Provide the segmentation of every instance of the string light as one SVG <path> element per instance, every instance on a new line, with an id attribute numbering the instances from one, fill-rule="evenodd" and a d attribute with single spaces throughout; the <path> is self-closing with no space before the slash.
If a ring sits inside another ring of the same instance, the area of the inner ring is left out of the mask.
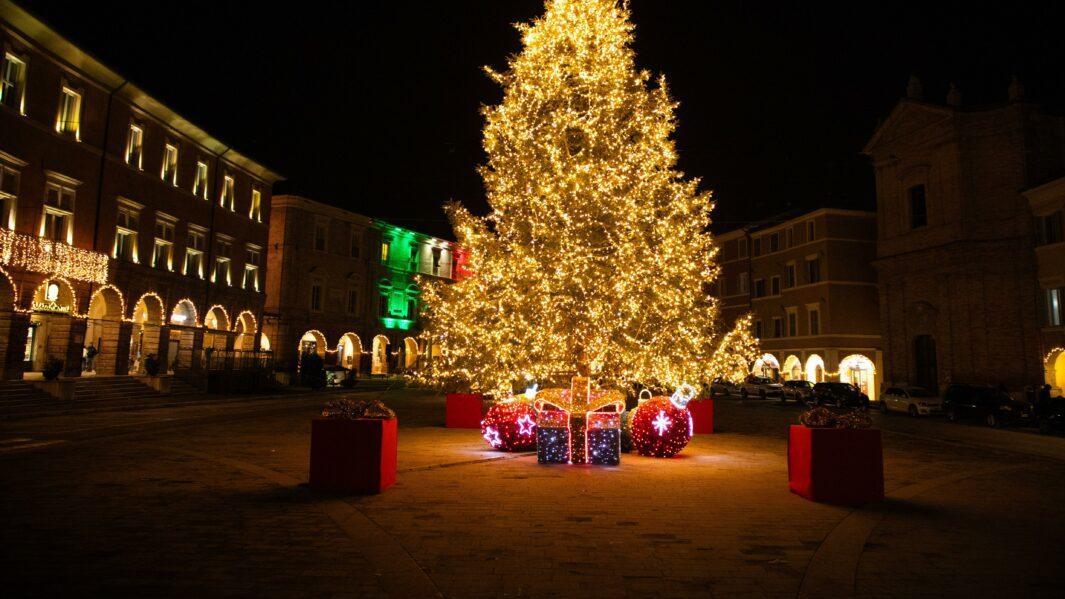
<path id="1" fill-rule="evenodd" d="M 537 423 L 538 433 L 536 445 L 539 463 L 560 463 L 617 465 L 620 461 L 620 442 L 621 414 L 624 410 L 625 400 L 624 394 L 616 390 L 592 389 L 588 377 L 573 377 L 570 389 L 551 388 L 540 391 L 534 404 L 538 414 Z"/>
<path id="2" fill-rule="evenodd" d="M 630 416 L 633 447 L 639 454 L 654 457 L 672 457 L 684 449 L 690 440 L 693 430 L 693 422 L 690 412 L 684 407 L 678 407 L 670 398 L 659 396 L 646 401 L 633 410 Z"/>
<path id="3" fill-rule="evenodd" d="M 526 401 L 513 399 L 492 405 L 481 423 L 482 435 L 492 448 L 508 451 L 528 451 L 535 448 L 537 438 L 535 414 L 532 404 Z"/>
<path id="4" fill-rule="evenodd" d="M 102 253 L 78 248 L 62 242 L 20 233 L 4 228 L 0 228 L 0 263 L 29 271 L 82 281 L 103 284 L 108 281 L 109 256 Z"/>
<path id="5" fill-rule="evenodd" d="M 455 203 L 446 208 L 462 250 L 461 275 L 453 284 L 424 281 L 426 335 L 446 349 L 416 376 L 420 382 L 506 396 L 526 377 L 562 385 L 575 372 L 588 374 L 601 387 L 627 388 L 635 382 L 654 388 L 675 389 L 686 381 L 705 382 L 719 377 L 739 382 L 758 353 L 749 315 L 727 330 L 719 317 L 720 302 L 708 292 L 721 271 L 713 237 L 708 233 L 713 200 L 676 169 L 674 103 L 662 78 L 652 85 L 650 73 L 636 69 L 627 4 L 611 0 L 547 0 L 545 16 L 520 27 L 524 50 L 509 61 L 506 72 L 488 74 L 503 87 L 503 103 L 485 109 L 484 147 L 489 160 L 481 169 L 491 212 L 479 218 Z"/>

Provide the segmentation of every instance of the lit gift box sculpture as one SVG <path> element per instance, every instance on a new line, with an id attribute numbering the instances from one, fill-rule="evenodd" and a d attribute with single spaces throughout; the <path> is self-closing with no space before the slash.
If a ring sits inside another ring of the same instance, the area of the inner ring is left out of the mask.
<path id="1" fill-rule="evenodd" d="M 536 394 L 535 406 L 538 413 L 537 426 L 537 450 L 539 463 L 560 463 L 614 465 L 620 464 L 621 416 L 625 405 L 624 396 L 620 391 L 597 389 L 592 391 L 589 377 L 573 377 L 571 389 L 545 389 Z"/>

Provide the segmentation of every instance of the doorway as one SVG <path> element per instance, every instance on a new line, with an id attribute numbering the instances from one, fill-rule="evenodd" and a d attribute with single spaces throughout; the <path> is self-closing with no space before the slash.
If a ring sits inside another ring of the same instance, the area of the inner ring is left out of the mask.
<path id="1" fill-rule="evenodd" d="M 934 338 L 930 335 L 920 335 L 914 338 L 915 384 L 934 393 L 938 393 L 938 375 L 936 346 Z"/>

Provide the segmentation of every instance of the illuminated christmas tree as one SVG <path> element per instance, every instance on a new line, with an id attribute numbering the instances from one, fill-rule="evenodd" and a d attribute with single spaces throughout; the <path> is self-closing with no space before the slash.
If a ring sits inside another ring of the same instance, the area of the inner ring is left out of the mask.
<path id="1" fill-rule="evenodd" d="M 488 72 L 504 89 L 503 103 L 485 109 L 484 144 L 489 162 L 481 169 L 492 213 L 477 218 L 455 203 L 447 207 L 459 242 L 468 253 L 469 278 L 451 285 L 429 285 L 426 290 L 428 331 L 445 349 L 422 376 L 439 384 L 465 383 L 477 391 L 507 393 L 527 379 L 567 387 L 570 375 L 586 373 L 601 386 L 622 386 L 636 382 L 659 388 L 743 376 L 756 354 L 756 341 L 749 335 L 750 318 L 743 318 L 729 331 L 718 322 L 718 302 L 708 293 L 719 272 L 714 242 L 709 232 L 711 195 L 698 190 L 698 180 L 686 179 L 676 168 L 677 155 L 672 139 L 675 106 L 662 79 L 652 86 L 649 72 L 636 70 L 628 8 L 612 0 L 548 0 L 544 17 L 519 27 L 525 49 L 510 60 L 506 72 Z"/>

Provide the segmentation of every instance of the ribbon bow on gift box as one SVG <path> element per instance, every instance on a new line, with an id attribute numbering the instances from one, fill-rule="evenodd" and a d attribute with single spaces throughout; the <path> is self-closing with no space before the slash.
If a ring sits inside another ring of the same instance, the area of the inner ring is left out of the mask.
<path id="1" fill-rule="evenodd" d="M 538 460 L 542 463 L 584 463 L 617 465 L 620 460 L 620 441 L 621 415 L 625 407 L 625 395 L 618 390 L 591 389 L 590 378 L 577 376 L 572 379 L 571 389 L 552 388 L 538 391 L 534 405 L 538 413 L 538 438 L 537 442 Z"/>

